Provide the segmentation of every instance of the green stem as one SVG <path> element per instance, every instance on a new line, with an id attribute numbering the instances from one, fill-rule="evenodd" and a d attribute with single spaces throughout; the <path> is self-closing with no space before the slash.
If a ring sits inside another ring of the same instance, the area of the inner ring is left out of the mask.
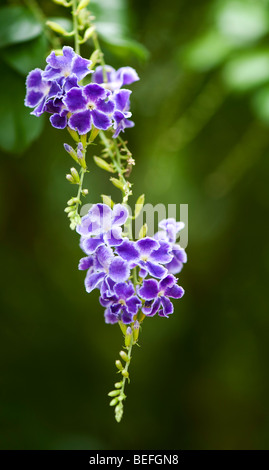
<path id="1" fill-rule="evenodd" d="M 118 397 L 119 402 L 115 409 L 115 418 L 117 422 L 120 422 L 122 418 L 123 414 L 123 402 L 126 398 L 126 396 L 124 392 L 127 378 L 128 378 L 128 369 L 130 365 L 132 348 L 133 344 L 133 337 L 132 335 L 130 344 L 127 349 L 128 353 L 127 352 L 128 358 L 129 359 L 125 364 L 125 368 L 122 370 L 126 372 L 127 377 L 123 375 L 122 385 Z"/>
<path id="2" fill-rule="evenodd" d="M 78 30 L 77 11 L 77 0 L 73 0 L 72 6 L 73 24 L 74 36 L 75 48 L 75 52 L 78 54 L 80 54 L 80 50 L 79 35 Z"/>
<path id="3" fill-rule="evenodd" d="M 103 72 L 104 83 L 105 82 L 109 81 L 108 80 L 106 68 L 106 65 L 104 59 L 103 53 L 101 49 L 97 34 L 96 35 L 96 31 L 93 35 L 93 41 L 95 49 L 95 50 L 99 50 L 100 54 L 100 61 L 102 66 Z"/>

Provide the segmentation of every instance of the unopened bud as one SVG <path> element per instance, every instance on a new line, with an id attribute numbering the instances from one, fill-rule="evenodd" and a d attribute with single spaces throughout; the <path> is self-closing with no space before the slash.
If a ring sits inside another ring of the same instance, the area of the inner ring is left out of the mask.
<path id="1" fill-rule="evenodd" d="M 94 160 L 97 166 L 109 172 L 114 173 L 115 171 L 111 165 L 101 158 L 96 156 L 93 156 Z"/>
<path id="2" fill-rule="evenodd" d="M 115 398 L 111 400 L 109 404 L 111 406 L 115 406 L 118 402 L 118 398 Z"/>
<path id="3" fill-rule="evenodd" d="M 120 351 L 119 355 L 120 355 L 122 359 L 126 362 L 129 362 L 130 360 L 130 359 L 127 354 L 123 351 Z"/>
<path id="4" fill-rule="evenodd" d="M 103 201 L 103 203 L 107 205 L 111 208 L 112 208 L 114 204 L 110 196 L 105 195 L 101 195 L 101 197 Z"/>
<path id="5" fill-rule="evenodd" d="M 78 185 L 80 183 L 80 179 L 79 175 L 77 171 L 73 166 L 70 170 L 74 180 Z"/>
<path id="6" fill-rule="evenodd" d="M 69 153 L 72 158 L 76 161 L 77 161 L 77 156 L 75 150 L 68 144 L 64 143 L 64 149 L 65 149 L 67 153 Z"/>
<path id="7" fill-rule="evenodd" d="M 135 213 L 134 217 L 137 218 L 140 213 L 143 207 L 145 200 L 145 196 L 143 193 L 137 200 L 135 206 Z"/>
<path id="8" fill-rule="evenodd" d="M 108 396 L 113 397 L 114 397 L 120 394 L 120 390 L 114 390 L 110 392 L 109 391 Z"/>
<path id="9" fill-rule="evenodd" d="M 113 177 L 111 177 L 110 180 L 114 186 L 123 191 L 124 191 L 124 184 L 119 180 Z"/>
<path id="10" fill-rule="evenodd" d="M 74 140 L 77 142 L 79 142 L 79 137 L 76 131 L 75 131 L 69 127 L 67 125 L 67 129 L 69 133 L 73 139 Z"/>
<path id="11" fill-rule="evenodd" d="M 136 320 L 133 326 L 133 334 L 134 342 L 136 342 L 138 338 L 139 335 L 140 323 Z"/>
<path id="12" fill-rule="evenodd" d="M 122 382 L 118 382 L 114 384 L 115 388 L 121 388 L 122 384 Z"/>
<path id="13" fill-rule="evenodd" d="M 66 174 L 66 178 L 70 183 L 75 184 L 75 182 L 71 174 Z"/>
<path id="14" fill-rule="evenodd" d="M 90 2 L 90 0 L 81 0 L 79 4 L 78 3 L 77 12 L 78 12 L 84 8 L 86 8 Z"/>
<path id="15" fill-rule="evenodd" d="M 126 379 L 127 377 L 128 379 L 129 375 L 128 371 L 124 370 L 122 370 L 121 373 Z"/>
<path id="16" fill-rule="evenodd" d="M 53 31 L 63 35 L 67 35 L 69 34 L 62 26 L 57 23 L 53 21 L 46 21 L 46 25 Z"/>
<path id="17" fill-rule="evenodd" d="M 95 30 L 95 26 L 92 26 L 87 29 L 86 30 L 83 38 L 83 42 L 85 42 L 90 38 L 91 38 Z"/>
<path id="18" fill-rule="evenodd" d="M 125 338 L 125 345 L 128 349 L 129 345 L 130 347 L 132 335 L 132 331 L 131 327 L 128 327 L 126 331 Z"/>
<path id="19" fill-rule="evenodd" d="M 148 228 L 146 222 L 141 228 L 139 232 L 139 239 L 144 238 L 146 236 Z"/>
<path id="20" fill-rule="evenodd" d="M 82 192 L 83 197 L 84 196 L 88 195 L 88 189 L 83 189 Z"/>
<path id="21" fill-rule="evenodd" d="M 115 363 L 116 366 L 120 371 L 123 370 L 123 366 L 120 360 L 116 360 Z"/>
<path id="22" fill-rule="evenodd" d="M 93 68 L 98 60 L 99 60 L 100 56 L 100 52 L 99 50 L 95 50 L 92 54 L 90 58 L 91 62 L 92 60 L 92 65 L 91 63 L 90 68 Z"/>

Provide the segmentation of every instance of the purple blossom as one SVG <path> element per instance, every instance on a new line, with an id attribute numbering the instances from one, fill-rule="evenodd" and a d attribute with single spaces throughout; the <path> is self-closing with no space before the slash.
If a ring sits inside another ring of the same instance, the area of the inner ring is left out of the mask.
<path id="1" fill-rule="evenodd" d="M 81 245 L 86 254 L 91 254 L 95 252 L 98 247 L 104 245 L 115 246 L 120 244 L 123 240 L 122 233 L 122 225 L 124 225 L 128 217 L 128 210 L 123 205 L 119 204 L 114 205 L 113 210 L 108 206 L 104 204 L 97 204 L 92 206 L 88 213 L 81 218 L 81 223 L 76 230 L 82 236 Z"/>
<path id="2" fill-rule="evenodd" d="M 119 90 L 123 85 L 128 85 L 140 79 L 139 78 L 135 70 L 131 67 L 122 67 L 116 71 L 112 66 L 106 65 L 105 67 L 107 80 L 105 80 L 103 72 L 103 66 L 98 66 L 92 76 L 92 82 L 102 84 L 106 87 L 112 91 Z"/>
<path id="3" fill-rule="evenodd" d="M 126 283 L 123 282 L 114 284 L 113 291 L 108 295 L 106 291 L 100 298 L 100 302 L 102 306 L 106 307 L 105 315 L 105 319 L 106 323 L 116 323 L 117 321 L 121 321 L 126 324 L 132 323 L 134 315 L 136 315 L 142 303 L 140 299 L 136 296 L 133 284 L 130 281 Z"/>
<path id="4" fill-rule="evenodd" d="M 27 94 L 26 92 L 25 104 L 27 107 L 36 108 L 30 113 L 39 116 L 44 112 L 46 103 L 51 98 L 61 94 L 61 87 L 57 83 L 53 81 L 45 80 L 42 74 L 42 69 L 36 68 L 29 73 L 26 80 Z"/>
<path id="5" fill-rule="evenodd" d="M 136 242 L 133 242 L 126 239 L 116 248 L 116 252 L 124 259 L 130 263 L 131 268 L 137 266 L 141 267 L 139 275 L 144 278 L 147 274 L 157 278 L 162 278 L 167 273 L 167 269 L 161 265 L 166 264 L 172 260 L 171 249 L 170 244 L 166 242 L 154 240 L 153 238 L 146 237 Z"/>
<path id="6" fill-rule="evenodd" d="M 159 226 L 162 230 L 158 232 L 154 235 L 154 238 L 159 241 L 164 241 L 170 244 L 172 250 L 171 252 L 173 256 L 170 262 L 166 264 L 166 269 L 167 267 L 169 273 L 176 274 L 180 272 L 183 268 L 183 264 L 187 262 L 187 256 L 185 250 L 178 244 L 176 244 L 177 233 L 184 228 L 185 224 L 182 222 L 178 222 L 173 218 L 169 218 L 161 221 Z"/>
<path id="7" fill-rule="evenodd" d="M 53 50 L 46 60 L 47 66 L 43 74 L 43 77 L 48 80 L 59 80 L 63 84 L 66 80 L 70 78 L 73 80 L 79 81 L 83 79 L 87 74 L 91 73 L 89 67 L 92 62 L 89 60 L 83 58 L 74 52 L 72 48 L 68 46 L 64 46 L 62 52 L 64 53 L 61 55 L 56 55 Z"/>
<path id="8" fill-rule="evenodd" d="M 81 259 L 79 265 L 79 270 L 87 270 L 85 281 L 85 288 L 88 293 L 97 288 L 101 288 L 104 281 L 106 284 L 109 282 L 119 283 L 124 282 L 130 277 L 130 269 L 127 262 L 118 256 L 115 256 L 111 248 L 103 245 L 103 246 L 98 247 L 94 254 Z"/>
<path id="9" fill-rule="evenodd" d="M 69 125 L 73 130 L 77 130 L 79 134 L 85 134 L 91 130 L 92 124 L 99 129 L 106 130 L 112 125 L 112 115 L 115 106 L 113 101 L 109 100 L 108 95 L 110 93 L 98 84 L 90 84 L 83 87 L 76 88 L 75 87 L 68 91 L 63 101 L 69 112 L 73 113 L 69 120 Z"/>
<path id="10" fill-rule="evenodd" d="M 125 129 L 125 128 L 129 128 L 134 126 L 134 122 L 128 119 L 133 114 L 129 111 L 130 107 L 130 97 L 131 91 L 129 90 L 123 89 L 114 93 L 113 97 L 115 102 L 116 107 L 115 111 L 113 115 L 114 121 L 114 126 L 115 132 L 113 136 L 114 138 L 118 137 L 119 133 Z"/>
<path id="11" fill-rule="evenodd" d="M 143 286 L 137 289 L 137 290 L 140 297 L 145 300 L 145 302 L 142 308 L 143 313 L 148 316 L 154 316 L 158 312 L 159 316 L 163 317 L 167 317 L 173 313 L 174 309 L 173 305 L 169 298 L 170 297 L 178 299 L 184 295 L 184 291 L 182 287 L 178 286 L 176 283 L 176 279 L 173 275 L 169 274 L 158 282 L 157 280 L 153 279 L 147 279 L 143 281 Z"/>

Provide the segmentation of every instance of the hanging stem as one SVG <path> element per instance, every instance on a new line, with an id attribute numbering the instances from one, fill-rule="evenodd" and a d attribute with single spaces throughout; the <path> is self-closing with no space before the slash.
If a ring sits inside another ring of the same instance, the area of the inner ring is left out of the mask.
<path id="1" fill-rule="evenodd" d="M 79 36 L 78 29 L 77 10 L 77 0 L 73 0 L 72 6 L 73 24 L 74 36 L 75 48 L 75 52 L 78 54 L 80 54 L 80 49 Z"/>

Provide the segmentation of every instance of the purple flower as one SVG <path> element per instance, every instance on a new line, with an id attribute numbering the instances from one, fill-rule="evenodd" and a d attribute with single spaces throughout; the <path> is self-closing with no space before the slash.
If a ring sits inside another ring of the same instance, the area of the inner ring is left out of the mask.
<path id="1" fill-rule="evenodd" d="M 176 298 L 176 299 L 181 298 L 184 294 L 184 289 L 176 284 L 176 279 L 173 275 L 169 274 L 158 282 L 157 280 L 153 279 L 148 279 L 143 281 L 143 286 L 137 289 L 139 296 L 145 300 L 145 303 L 142 308 L 143 313 L 148 316 L 154 316 L 158 312 L 159 316 L 164 317 L 168 317 L 168 315 L 172 314 L 174 310 L 173 305 L 169 298 L 169 297 Z"/>
<path id="2" fill-rule="evenodd" d="M 114 205 L 113 210 L 108 206 L 104 204 L 97 204 L 92 206 L 88 213 L 81 220 L 81 224 L 77 228 L 77 232 L 82 236 L 81 245 L 86 254 L 91 254 L 95 252 L 98 247 L 105 244 L 111 246 L 119 245 L 122 241 L 122 226 L 126 221 L 128 217 L 128 210 L 123 205 L 119 204 Z"/>
<path id="3" fill-rule="evenodd" d="M 183 264 L 187 262 L 187 256 L 185 250 L 178 244 L 176 244 L 177 233 L 184 228 L 185 224 L 182 222 L 178 222 L 173 218 L 163 219 L 159 224 L 159 227 L 163 229 L 155 234 L 154 238 L 159 241 L 164 241 L 169 243 L 171 247 L 173 256 L 170 262 L 166 264 L 166 267 L 170 273 L 175 274 L 179 273 L 183 269 Z"/>
<path id="4" fill-rule="evenodd" d="M 106 130 L 111 126 L 112 122 L 111 118 L 115 106 L 113 101 L 107 99 L 109 92 L 99 85 L 97 84 L 91 84 L 77 88 L 75 87 L 68 91 L 63 101 L 69 111 L 73 113 L 69 120 L 69 125 L 73 130 L 77 130 L 81 134 L 85 134 L 91 130 L 92 124 L 99 129 Z"/>
<path id="5" fill-rule="evenodd" d="M 53 50 L 46 60 L 48 64 L 43 74 L 43 77 L 48 80 L 60 80 L 63 84 L 69 76 L 74 81 L 74 77 L 79 81 L 83 79 L 87 74 L 91 73 L 88 67 L 91 63 L 91 61 L 83 58 L 74 52 L 72 48 L 68 46 L 64 46 L 62 51 L 64 55 L 56 55 Z"/>
<path id="6" fill-rule="evenodd" d="M 120 89 L 123 85 L 128 85 L 140 79 L 139 78 L 135 70 L 131 67 L 122 67 L 116 71 L 112 66 L 106 65 L 105 68 L 107 81 L 105 81 L 103 71 L 103 66 L 98 66 L 92 76 L 92 82 L 102 84 L 107 88 L 113 91 Z"/>
<path id="7" fill-rule="evenodd" d="M 128 119 L 131 115 L 131 112 L 129 112 L 130 106 L 130 97 L 131 91 L 129 90 L 123 89 L 114 93 L 113 98 L 115 102 L 116 108 L 113 115 L 114 121 L 114 126 L 115 132 L 113 136 L 114 138 L 118 137 L 119 133 L 125 129 L 125 128 L 129 128 L 134 126 L 134 122 Z"/>
<path id="8" fill-rule="evenodd" d="M 121 321 L 126 324 L 132 323 L 134 315 L 136 315 L 141 305 L 141 301 L 135 294 L 133 285 L 130 281 L 127 283 L 122 282 L 114 284 L 113 292 L 108 295 L 106 293 L 100 297 L 100 302 L 102 306 L 106 307 L 105 315 L 105 319 L 106 323 L 116 323 L 117 321 Z"/>
<path id="9" fill-rule="evenodd" d="M 44 80 L 41 69 L 37 68 L 29 73 L 26 80 L 27 94 L 26 92 L 25 104 L 27 107 L 36 108 L 30 113 L 39 116 L 45 111 L 45 106 L 47 101 L 53 97 L 55 97 L 61 93 L 61 87 L 56 82 L 52 81 Z"/>
<path id="10" fill-rule="evenodd" d="M 85 279 L 85 288 L 88 293 L 97 288 L 101 288 L 103 282 L 110 282 L 119 283 L 124 282 L 130 277 L 130 270 L 128 263 L 118 256 L 115 256 L 111 248 L 103 245 L 98 248 L 95 253 L 87 257 L 81 259 L 79 265 L 79 270 L 88 270 Z"/>
<path id="11" fill-rule="evenodd" d="M 150 237 L 146 237 L 136 242 L 133 242 L 126 239 L 116 248 L 116 252 L 124 259 L 129 262 L 131 267 L 140 266 L 140 276 L 144 277 L 148 274 L 157 278 L 162 278 L 167 273 L 167 269 L 161 264 L 165 264 L 171 261 L 172 257 L 170 244 L 162 241 L 159 242 Z"/>

